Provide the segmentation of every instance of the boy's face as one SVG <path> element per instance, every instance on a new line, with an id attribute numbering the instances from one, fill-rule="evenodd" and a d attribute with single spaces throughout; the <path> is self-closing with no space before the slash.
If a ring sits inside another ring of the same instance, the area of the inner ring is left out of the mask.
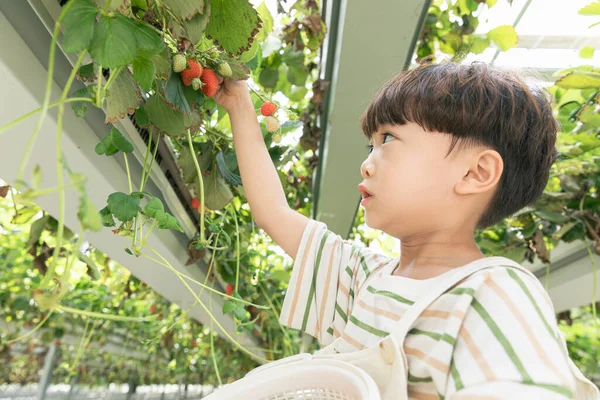
<path id="1" fill-rule="evenodd" d="M 465 174 L 465 164 L 456 148 L 448 157 L 447 155 L 452 139 L 452 135 L 435 132 L 427 132 L 419 125 L 412 123 L 404 125 L 383 125 L 373 134 L 370 143 L 373 147 L 371 152 L 360 168 L 364 181 L 359 187 L 363 197 L 368 196 L 361 203 L 365 210 L 366 223 L 372 228 L 378 229 L 398 238 L 439 229 L 455 218 L 448 218 L 450 213 L 460 211 L 454 209 L 456 197 L 454 186 Z"/>

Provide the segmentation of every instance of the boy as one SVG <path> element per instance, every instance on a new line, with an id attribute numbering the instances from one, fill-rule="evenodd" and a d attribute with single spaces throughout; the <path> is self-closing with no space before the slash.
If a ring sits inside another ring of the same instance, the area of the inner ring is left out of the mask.
<path id="1" fill-rule="evenodd" d="M 555 145 L 558 126 L 544 91 L 526 86 L 516 74 L 498 71 L 480 63 L 465 65 L 449 63 L 423 66 L 397 75 L 381 88 L 362 117 L 362 130 L 371 143 L 369 153 L 361 168 L 363 181 L 359 186 L 367 224 L 401 240 L 401 256 L 394 260 L 364 248 L 357 248 L 331 232 L 325 226 L 290 209 L 278 177 L 266 149 L 245 82 L 226 81 L 215 100 L 230 113 L 234 143 L 245 191 L 255 222 L 296 262 L 280 318 L 283 324 L 304 331 L 318 339 L 327 353 L 351 353 L 373 346 L 390 333 L 406 311 L 430 287 L 449 272 L 485 258 L 473 239 L 473 231 L 495 224 L 536 200 L 545 188 L 551 167 L 557 156 Z M 501 265 L 475 273 L 439 298 L 421 314 L 402 345 L 408 361 L 408 397 L 418 399 L 501 399 L 575 399 L 576 386 L 582 382 L 569 364 L 550 301 L 526 273 Z"/>

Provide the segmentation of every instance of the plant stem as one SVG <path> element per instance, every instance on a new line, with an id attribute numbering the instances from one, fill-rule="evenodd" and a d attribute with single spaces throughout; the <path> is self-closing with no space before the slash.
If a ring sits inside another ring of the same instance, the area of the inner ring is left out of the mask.
<path id="1" fill-rule="evenodd" d="M 127 153 L 123 153 L 124 157 L 127 175 L 128 181 L 129 191 L 130 195 L 133 191 L 132 186 L 132 181 L 129 166 L 128 162 Z"/>
<path id="2" fill-rule="evenodd" d="M 86 316 L 92 318 L 102 319 L 106 319 L 114 321 L 133 322 L 144 322 L 156 320 L 156 316 L 144 317 L 129 317 L 109 314 L 87 311 L 77 309 L 65 306 L 60 306 L 56 309 L 66 312 L 74 314 Z"/>
<path id="3" fill-rule="evenodd" d="M 220 375 L 215 353 L 214 348 L 213 325 L 213 321 L 211 318 L 210 344 L 211 348 L 211 356 L 215 370 L 217 378 L 218 381 L 221 386 L 223 385 Z M 210 297 L 210 306 L 212 310 L 212 294 Z"/>
<path id="4" fill-rule="evenodd" d="M 53 310 L 50 310 L 43 320 L 38 323 L 33 329 L 25 334 L 18 337 L 12 340 L 5 342 L 7 344 L 14 343 L 22 340 L 30 336 L 40 329 L 53 313 Z"/>
<path id="5" fill-rule="evenodd" d="M 78 58 L 70 74 L 60 97 L 60 103 L 58 107 L 56 142 L 56 153 L 57 175 L 58 187 L 64 186 L 63 179 L 62 142 L 62 131 L 64 115 L 64 103 L 67 97 L 78 70 L 87 51 L 83 51 Z M 48 285 L 49 281 L 53 277 L 62 244 L 64 232 L 65 204 L 65 189 L 59 191 L 59 214 L 56 238 L 56 245 L 53 251 L 52 260 L 41 286 Z"/>
<path id="6" fill-rule="evenodd" d="M 100 102 L 101 98 L 103 72 L 102 71 L 102 65 L 99 65 L 98 76 L 97 86 L 96 93 L 96 99 L 95 103 L 96 107 L 100 108 L 102 107 L 102 103 Z"/>
<path id="7" fill-rule="evenodd" d="M 232 203 L 231 207 L 233 219 L 234 219 L 236 231 L 236 271 L 235 286 L 235 290 L 238 291 L 239 276 L 240 264 L 240 234 L 238 222 L 237 215 L 235 208 Z"/>
<path id="8" fill-rule="evenodd" d="M 175 268 L 170 265 L 166 259 L 150 246 L 146 245 L 146 247 L 156 255 L 167 265 L 170 270 L 176 274 L 178 278 L 184 285 L 197 301 L 211 319 L 217 326 L 221 331 L 237 348 L 251 357 L 262 362 L 268 363 L 269 361 L 263 358 L 252 353 L 239 343 L 225 330 L 206 306 L 199 298 L 189 285 L 183 278 L 179 272 Z M 213 291 L 215 289 L 209 288 L 206 289 Z"/>
<path id="9" fill-rule="evenodd" d="M 142 187 L 141 185 L 140 191 L 143 191 L 144 188 L 146 183 L 149 178 L 152 167 L 157 154 L 158 149 L 160 142 L 160 136 L 158 136 L 156 142 L 154 152 L 150 161 L 150 164 L 148 168 L 146 173 L 144 182 L 142 182 Z M 153 124 L 150 128 L 150 135 L 152 138 L 153 130 Z"/>
<path id="10" fill-rule="evenodd" d="M 189 147 L 194 163 L 198 177 L 199 182 L 200 200 L 200 219 L 199 223 L 200 231 L 200 241 L 204 246 L 206 243 L 204 231 L 204 213 L 205 209 L 204 198 L 204 188 L 203 181 L 202 172 L 199 166 L 199 163 L 197 159 L 193 145 L 190 129 L 187 129 L 187 135 L 188 143 Z"/>
<path id="11" fill-rule="evenodd" d="M 0 133 L 5 131 L 43 110 L 43 107 L 40 107 L 24 115 L 1 127 L 0 128 Z M 69 98 L 64 101 L 64 103 L 79 102 L 89 102 L 93 103 L 93 100 L 89 98 Z M 63 102 L 58 101 L 53 103 L 49 104 L 48 109 L 50 109 L 60 105 Z"/>
<path id="12" fill-rule="evenodd" d="M 183 277 L 193 283 L 197 284 L 203 288 L 218 294 L 223 297 L 245 304 L 250 305 L 264 310 L 268 310 L 271 308 L 264 306 L 258 305 L 236 297 L 230 296 L 202 283 L 189 276 L 178 271 L 167 262 L 161 255 L 148 245 L 145 245 L 145 247 L 151 250 L 155 254 L 159 256 L 165 262 L 162 262 L 144 253 L 140 253 L 140 255 L 150 260 L 171 270 L 179 277 Z"/>
<path id="13" fill-rule="evenodd" d="M 587 237 L 584 237 L 585 242 L 588 253 L 592 264 L 593 272 L 593 278 L 592 301 L 592 311 L 595 329 L 598 331 L 598 322 L 596 306 L 597 282 L 597 270 L 593 254 Z"/>
<path id="14" fill-rule="evenodd" d="M 55 61 L 56 45 L 57 39 L 60 33 L 61 25 L 63 19 L 75 2 L 76 1 L 71 1 L 64 7 L 55 25 L 50 46 L 49 55 L 48 70 L 44 98 L 41 113 L 32 135 L 28 144 L 26 152 L 21 161 L 19 172 L 22 174 L 28 161 L 32 149 L 48 111 L 52 88 L 54 67 Z M 19 190 L 22 177 L 22 175 L 17 175 L 16 184 L 16 189 Z M 86 52 L 87 51 L 83 51 L 80 60 Z"/>
<path id="15" fill-rule="evenodd" d="M 142 172 L 142 176 L 140 182 L 140 191 L 142 191 L 145 180 L 146 173 L 146 169 L 148 165 L 148 160 L 152 143 L 152 127 L 151 125 L 149 135 L 149 139 L 146 150 L 145 155 L 143 168 Z"/>
<path id="16" fill-rule="evenodd" d="M 105 91 L 108 90 L 113 81 L 119 74 L 122 71 L 123 67 L 119 67 L 117 68 L 111 72 L 111 74 L 104 87 L 103 92 L 107 92 Z"/>

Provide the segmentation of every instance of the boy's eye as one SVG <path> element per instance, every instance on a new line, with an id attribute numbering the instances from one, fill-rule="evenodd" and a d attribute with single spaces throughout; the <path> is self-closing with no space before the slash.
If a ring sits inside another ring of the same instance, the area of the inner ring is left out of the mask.
<path id="1" fill-rule="evenodd" d="M 386 139 L 389 137 L 391 139 L 395 138 L 389 133 L 385 133 L 383 136 L 383 143 L 386 143 L 387 141 Z"/>
<path id="2" fill-rule="evenodd" d="M 368 150 L 368 154 L 371 154 L 373 150 L 373 148 L 374 146 L 370 144 L 366 146 Z"/>

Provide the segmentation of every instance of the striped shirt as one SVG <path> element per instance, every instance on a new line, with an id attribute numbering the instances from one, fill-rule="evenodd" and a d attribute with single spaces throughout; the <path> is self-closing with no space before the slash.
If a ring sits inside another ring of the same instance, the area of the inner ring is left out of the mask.
<path id="1" fill-rule="evenodd" d="M 530 276 L 516 269 L 499 266 L 476 272 L 432 303 L 419 317 L 405 339 L 404 348 L 408 363 L 408 393 L 410 399 L 516 399 L 561 399 L 574 398 L 575 378 L 569 367 L 567 356 L 561 346 L 564 339 L 557 326 L 552 304 L 547 295 L 534 284 Z M 328 230 L 325 224 L 311 220 L 303 234 L 280 317 L 283 325 L 303 331 L 315 337 L 323 348 L 341 337 L 334 346 L 319 350 L 320 354 L 354 352 L 374 345 L 393 330 L 396 323 L 414 302 L 445 274 L 430 279 L 418 280 L 392 275 L 400 259 L 386 257 L 367 248 L 356 246 Z"/>

